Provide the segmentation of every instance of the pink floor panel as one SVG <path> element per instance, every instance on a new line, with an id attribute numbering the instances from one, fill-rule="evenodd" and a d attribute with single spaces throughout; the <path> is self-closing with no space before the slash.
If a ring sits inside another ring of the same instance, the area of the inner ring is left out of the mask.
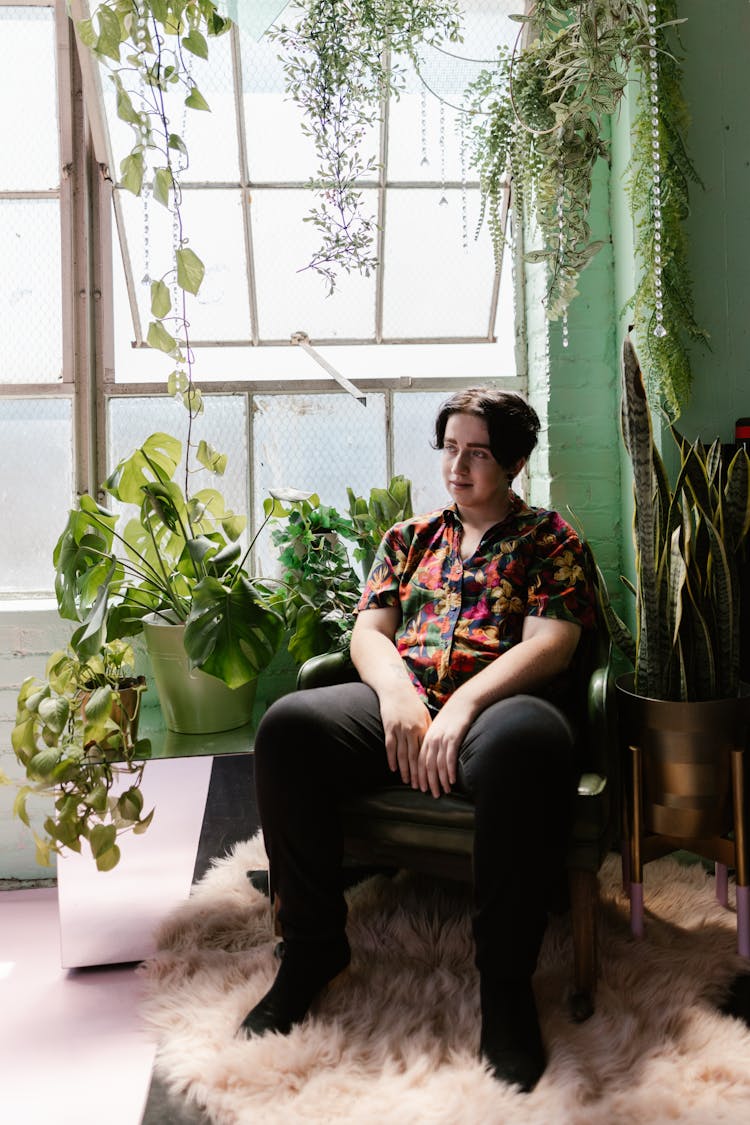
<path id="1" fill-rule="evenodd" d="M 148 1093 L 155 1046 L 142 1028 L 137 1012 L 141 988 L 132 965 L 69 970 L 61 969 L 57 891 L 48 887 L 25 890 L 0 892 L 0 1120 L 7 1125 L 139 1125 Z"/>

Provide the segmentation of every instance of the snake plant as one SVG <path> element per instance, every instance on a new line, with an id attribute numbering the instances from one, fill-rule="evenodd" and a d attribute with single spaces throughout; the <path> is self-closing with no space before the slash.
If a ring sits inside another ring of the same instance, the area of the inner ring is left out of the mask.
<path id="1" fill-rule="evenodd" d="M 738 696 L 740 660 L 739 573 L 738 557 L 750 529 L 750 459 L 743 448 L 736 452 L 727 466 L 719 440 L 706 447 L 699 439 L 690 444 L 674 428 L 670 429 L 679 453 L 679 471 L 673 488 L 656 444 L 640 366 L 630 338 L 623 345 L 622 433 L 634 475 L 634 528 L 636 585 L 622 579 L 636 598 L 636 628 L 635 637 L 613 609 L 600 574 L 600 603 L 613 640 L 635 666 L 635 693 L 655 699 L 694 701 Z"/>

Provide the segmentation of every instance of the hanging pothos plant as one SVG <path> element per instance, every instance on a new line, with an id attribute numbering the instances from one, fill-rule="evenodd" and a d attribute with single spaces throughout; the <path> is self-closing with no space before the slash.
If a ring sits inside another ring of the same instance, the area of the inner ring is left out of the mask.
<path id="1" fill-rule="evenodd" d="M 191 453 L 209 471 L 221 474 L 226 458 L 202 441 L 195 451 L 191 441 L 193 419 L 203 408 L 200 390 L 194 386 L 192 353 L 187 312 L 187 293 L 197 297 L 206 270 L 200 257 L 190 245 L 184 228 L 181 178 L 190 163 L 184 137 L 176 129 L 171 118 L 177 108 L 206 112 L 210 108 L 192 76 L 190 58 L 208 59 L 208 40 L 227 32 L 232 22 L 220 14 L 212 0 L 101 0 L 90 19 L 79 21 L 77 28 L 80 39 L 107 68 L 115 90 L 117 115 L 133 129 L 133 145 L 120 162 L 118 185 L 138 196 L 146 193 L 171 213 L 173 240 L 170 264 L 162 276 L 144 279 L 150 288 L 150 320 L 146 338 L 148 345 L 169 355 L 175 366 L 167 378 L 168 393 L 181 399 L 188 410 L 186 471 L 186 494 Z"/>

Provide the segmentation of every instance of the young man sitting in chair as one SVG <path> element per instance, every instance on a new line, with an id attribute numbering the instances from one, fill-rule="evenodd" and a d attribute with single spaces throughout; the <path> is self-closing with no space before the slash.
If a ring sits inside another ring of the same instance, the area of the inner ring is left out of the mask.
<path id="1" fill-rule="evenodd" d="M 258 803 L 284 946 L 276 981 L 242 1023 L 244 1034 L 285 1033 L 304 1017 L 318 994 L 350 961 L 341 873 L 343 839 L 337 805 L 342 796 L 399 781 L 437 797 L 456 788 L 476 806 L 473 872 L 475 961 L 479 972 L 481 1015 L 480 1052 L 497 1078 L 531 1091 L 546 1067 L 532 984 L 552 891 L 560 877 L 577 778 L 575 738 L 565 678 L 583 630 L 594 626 L 593 598 L 578 537 L 556 512 L 528 507 L 509 487 L 535 447 L 540 420 L 521 396 L 487 387 L 457 392 L 439 409 L 434 442 L 441 452 L 443 482 L 453 502 L 446 507 L 396 525 L 384 537 L 360 601 L 350 654 L 362 681 L 292 693 L 271 706 L 259 727 L 255 748 Z"/>

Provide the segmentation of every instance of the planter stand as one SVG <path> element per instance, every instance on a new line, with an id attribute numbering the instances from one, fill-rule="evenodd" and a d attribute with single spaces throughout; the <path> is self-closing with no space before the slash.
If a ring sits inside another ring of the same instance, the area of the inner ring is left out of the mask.
<path id="1" fill-rule="evenodd" d="M 746 739 L 749 704 L 747 697 L 734 700 L 682 704 L 640 698 L 632 693 L 632 677 L 622 677 L 617 684 L 622 726 L 625 731 L 623 770 L 626 791 L 623 803 L 623 885 L 629 894 L 631 932 L 636 939 L 644 936 L 643 864 L 682 848 L 715 861 L 717 901 L 728 907 L 728 867 L 736 872 L 737 951 L 741 957 L 750 959 L 750 871 L 748 867 L 745 813 L 744 743 Z"/>

